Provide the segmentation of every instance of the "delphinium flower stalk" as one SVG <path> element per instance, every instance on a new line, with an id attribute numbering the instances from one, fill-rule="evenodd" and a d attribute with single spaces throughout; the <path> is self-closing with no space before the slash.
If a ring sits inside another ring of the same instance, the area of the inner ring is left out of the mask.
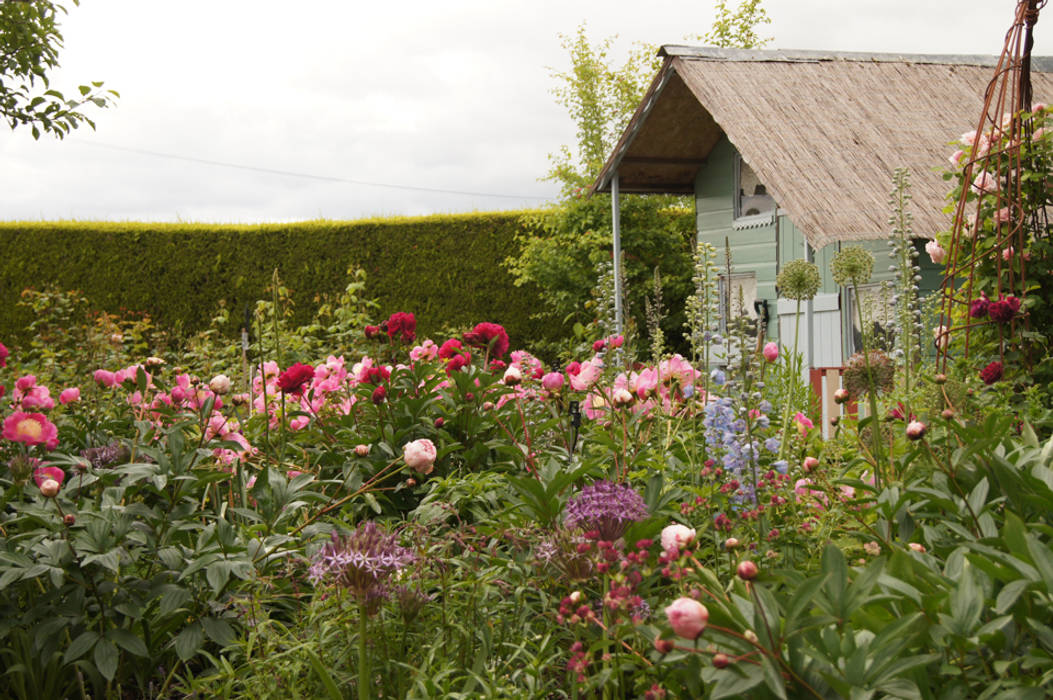
<path id="1" fill-rule="evenodd" d="M 662 286 L 659 268 L 655 266 L 654 271 L 652 296 L 645 299 L 646 322 L 651 342 L 652 361 L 656 364 L 661 361 L 664 350 L 664 336 L 660 324 L 663 316 L 662 295 Z"/>
<path id="2" fill-rule="evenodd" d="M 710 395 L 710 369 L 711 353 L 716 345 L 722 341 L 719 332 L 720 302 L 719 283 L 719 268 L 716 263 L 717 251 L 713 245 L 702 241 L 697 241 L 694 255 L 694 270 L 692 280 L 695 292 L 686 300 L 687 336 L 692 349 L 692 358 L 695 366 L 702 368 L 702 383 L 703 395 L 707 400 Z M 692 441 L 691 448 L 696 444 Z"/>
<path id="3" fill-rule="evenodd" d="M 800 312 L 801 302 L 813 299 L 822 284 L 818 268 L 815 264 L 803 259 L 795 259 L 787 263 L 778 274 L 776 282 L 780 295 L 796 301 L 794 341 L 792 355 L 788 359 L 787 366 L 790 366 L 789 359 L 795 359 L 798 353 L 799 341 Z M 790 398 L 797 395 L 796 387 L 801 378 L 794 374 L 789 378 L 795 390 L 788 391 L 781 423 L 782 442 L 778 459 L 783 460 L 790 441 L 784 437 L 789 427 L 792 406 Z"/>
<path id="4" fill-rule="evenodd" d="M 895 355 L 903 369 L 903 387 L 908 402 L 913 384 L 914 369 L 921 356 L 921 310 L 917 285 L 921 281 L 920 268 L 917 262 L 918 252 L 913 244 L 912 227 L 912 215 L 907 208 L 911 198 L 909 169 L 899 168 L 894 173 L 890 202 L 893 212 L 889 220 L 891 230 L 889 238 L 890 256 L 892 260 L 890 271 L 897 275 L 897 289 L 894 297 L 895 313 L 893 323 L 895 338 Z"/>
<path id="5" fill-rule="evenodd" d="M 871 420 L 871 441 L 875 462 L 875 486 L 880 489 L 881 467 L 884 460 L 881 441 L 879 433 L 880 428 L 876 398 L 877 391 L 871 366 L 867 330 L 865 326 L 859 294 L 859 286 L 868 282 L 872 275 L 874 259 L 872 254 L 860 246 L 849 246 L 834 255 L 831 265 L 834 281 L 840 286 L 852 288 L 863 347 L 864 364 L 870 389 L 868 395 Z"/>
<path id="6" fill-rule="evenodd" d="M 415 561 L 416 557 L 412 551 L 399 545 L 397 536 L 386 532 L 369 520 L 347 536 L 340 537 L 334 533 L 331 540 L 316 553 L 309 571 L 309 578 L 316 584 L 329 584 L 350 592 L 359 604 L 358 694 L 359 700 L 366 700 L 372 696 L 366 642 L 368 631 L 368 617 L 378 611 L 381 602 L 388 596 L 387 582 L 389 578 Z"/>

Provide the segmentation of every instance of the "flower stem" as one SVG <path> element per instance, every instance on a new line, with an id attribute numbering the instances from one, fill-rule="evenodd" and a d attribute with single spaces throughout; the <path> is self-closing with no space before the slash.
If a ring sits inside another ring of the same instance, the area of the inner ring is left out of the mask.
<path id="1" fill-rule="evenodd" d="M 364 601 L 359 603 L 359 631 L 358 666 L 358 696 L 359 700 L 370 700 L 370 685 L 369 680 L 370 672 L 366 646 L 367 630 L 367 614 Z"/>

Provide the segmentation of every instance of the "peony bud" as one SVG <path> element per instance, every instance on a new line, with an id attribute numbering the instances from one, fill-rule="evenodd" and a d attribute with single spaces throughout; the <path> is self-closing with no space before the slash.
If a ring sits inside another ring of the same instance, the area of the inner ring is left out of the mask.
<path id="1" fill-rule="evenodd" d="M 503 383 L 509 386 L 516 386 L 522 382 L 523 378 L 521 370 L 516 366 L 512 364 L 505 372 L 502 379 Z"/>
<path id="2" fill-rule="evenodd" d="M 804 458 L 802 465 L 803 469 L 806 473 L 810 473 L 819 467 L 820 463 L 818 459 L 812 456 Z"/>
<path id="3" fill-rule="evenodd" d="M 654 641 L 654 648 L 661 654 L 666 654 L 672 651 L 675 647 L 675 642 L 670 639 L 664 639 L 656 637 Z"/>
<path id="4" fill-rule="evenodd" d="M 683 525 L 674 523 L 665 527 L 662 531 L 660 539 L 663 551 L 667 551 L 674 548 L 679 550 L 692 542 L 695 538 L 696 534 L 696 530 Z"/>
<path id="5" fill-rule="evenodd" d="M 357 444 L 354 449 L 357 456 L 362 457 L 367 457 L 371 449 L 369 445 L 365 444 Z"/>
<path id="6" fill-rule="evenodd" d="M 76 520 L 75 516 L 72 514 L 66 514 L 63 518 L 63 522 L 67 527 L 75 525 Z"/>
<path id="7" fill-rule="evenodd" d="M 615 407 L 622 407 L 630 405 L 633 401 L 633 396 L 627 389 L 619 388 L 613 391 L 611 398 L 612 402 Z"/>
<path id="8" fill-rule="evenodd" d="M 840 388 L 835 391 L 833 396 L 835 403 L 839 404 L 843 404 L 848 402 L 851 398 L 850 394 L 847 389 Z"/>
<path id="9" fill-rule="evenodd" d="M 53 479 L 48 478 L 41 483 L 39 487 L 41 494 L 47 498 L 52 498 L 56 497 L 60 489 L 60 483 Z"/>
<path id="10" fill-rule="evenodd" d="M 940 373 L 934 376 L 933 380 L 936 384 L 940 385 L 945 384 L 948 378 L 946 374 Z"/>
<path id="11" fill-rule="evenodd" d="M 231 385 L 231 380 L 226 374 L 219 374 L 212 378 L 209 384 L 211 391 L 218 395 L 225 395 L 230 391 Z"/>
<path id="12" fill-rule="evenodd" d="M 765 359 L 769 362 L 773 362 L 779 357 L 779 348 L 777 343 L 773 342 L 768 342 L 764 347 L 762 352 Z"/>
<path id="13" fill-rule="evenodd" d="M 906 428 L 906 435 L 908 439 L 916 441 L 922 438 L 926 434 L 927 427 L 922 421 L 911 421 Z"/>
<path id="14" fill-rule="evenodd" d="M 705 606 L 695 600 L 685 597 L 681 597 L 665 608 L 667 618 L 675 634 L 686 639 L 695 640 L 700 636 L 708 621 L 708 611 Z"/>
<path id="15" fill-rule="evenodd" d="M 428 474 L 433 470 L 433 466 L 436 459 L 437 453 L 435 445 L 428 439 L 424 438 L 407 443 L 403 447 L 403 458 L 408 466 L 421 474 Z"/>
<path id="16" fill-rule="evenodd" d="M 756 578 L 759 572 L 757 565 L 753 562 L 749 560 L 745 560 L 738 565 L 737 570 L 737 575 L 742 579 L 746 581 L 750 581 Z"/>
<path id="17" fill-rule="evenodd" d="M 712 663 L 715 668 L 722 669 L 727 667 L 730 663 L 730 659 L 726 654 L 722 653 L 718 653 L 713 656 Z"/>
<path id="18" fill-rule="evenodd" d="M 919 553 L 926 553 L 926 548 L 920 543 L 912 542 L 907 545 L 913 551 Z"/>
<path id="19" fill-rule="evenodd" d="M 730 537 L 725 540 L 724 545 L 725 549 L 730 550 L 738 547 L 740 543 L 738 539 L 733 537 Z"/>
<path id="20" fill-rule="evenodd" d="M 148 369 L 156 369 L 162 367 L 167 363 L 162 358 L 154 356 L 150 356 L 145 359 L 143 365 Z"/>
<path id="21" fill-rule="evenodd" d="M 414 478 L 410 477 L 406 479 L 405 483 L 407 487 L 411 487 L 411 488 L 417 485 L 417 481 Z"/>

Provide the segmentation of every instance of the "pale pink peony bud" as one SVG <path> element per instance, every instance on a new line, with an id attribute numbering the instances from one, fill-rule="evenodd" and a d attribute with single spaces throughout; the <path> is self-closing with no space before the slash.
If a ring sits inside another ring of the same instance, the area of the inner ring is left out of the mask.
<path id="1" fill-rule="evenodd" d="M 926 434 L 927 426 L 922 421 L 911 421 L 906 428 L 906 435 L 909 440 L 919 440 Z"/>
<path id="2" fill-rule="evenodd" d="M 367 457 L 370 451 L 370 446 L 366 444 L 357 444 L 354 449 L 357 456 L 362 457 Z"/>
<path id="3" fill-rule="evenodd" d="M 742 579 L 746 581 L 751 581 L 758 575 L 759 570 L 756 564 L 750 560 L 745 560 L 738 565 L 737 570 L 737 575 Z"/>
<path id="4" fill-rule="evenodd" d="M 226 374 L 219 374 L 212 378 L 209 384 L 211 391 L 218 395 L 224 395 L 230 391 L 231 385 L 231 380 Z"/>
<path id="5" fill-rule="evenodd" d="M 437 454 L 435 446 L 430 439 L 423 438 L 408 443 L 403 446 L 403 458 L 408 466 L 421 474 L 428 474 L 432 471 Z"/>
<path id="6" fill-rule="evenodd" d="M 691 543 L 696 538 L 696 530 L 683 525 L 674 523 L 667 526 L 662 530 L 660 538 L 662 549 L 665 551 L 675 548 L 679 550 Z"/>
<path id="7" fill-rule="evenodd" d="M 685 597 L 681 597 L 665 608 L 665 613 L 674 633 L 683 638 L 693 640 L 697 639 L 705 628 L 708 621 L 708 611 L 705 606 L 693 599 Z"/>
<path id="8" fill-rule="evenodd" d="M 39 487 L 41 494 L 47 498 L 52 498 L 56 497 L 60 489 L 60 483 L 53 479 L 48 478 L 41 483 Z"/>

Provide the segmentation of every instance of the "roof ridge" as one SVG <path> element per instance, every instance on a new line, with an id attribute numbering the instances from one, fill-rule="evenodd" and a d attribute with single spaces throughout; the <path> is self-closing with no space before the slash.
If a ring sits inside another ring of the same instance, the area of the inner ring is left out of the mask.
<path id="1" fill-rule="evenodd" d="M 723 48 L 719 47 L 667 44 L 660 48 L 659 55 L 665 57 L 675 57 L 708 61 L 749 62 L 812 62 L 835 61 L 915 63 L 986 66 L 995 67 L 1000 57 L 993 55 L 959 55 L 828 51 L 785 49 L 768 50 Z M 1053 72 L 1053 56 L 1031 56 L 1032 69 L 1042 72 Z"/>

